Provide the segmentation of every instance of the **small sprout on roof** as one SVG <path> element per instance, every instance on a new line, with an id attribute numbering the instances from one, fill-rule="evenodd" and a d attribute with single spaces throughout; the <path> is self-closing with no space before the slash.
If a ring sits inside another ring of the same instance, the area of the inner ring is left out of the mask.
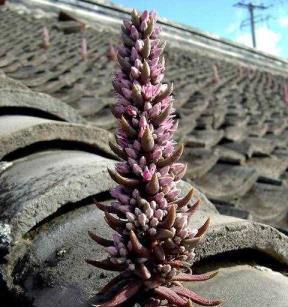
<path id="1" fill-rule="evenodd" d="M 218 84 L 220 81 L 219 73 L 218 69 L 218 65 L 217 64 L 213 64 L 212 68 L 213 72 L 213 83 Z"/>
<path id="2" fill-rule="evenodd" d="M 88 50 L 87 41 L 86 37 L 83 36 L 81 40 L 80 51 L 80 55 L 83 60 L 87 60 L 88 56 Z"/>
<path id="3" fill-rule="evenodd" d="M 106 55 L 109 60 L 112 61 L 117 61 L 117 51 L 114 45 L 110 42 L 108 47 Z"/>
<path id="4" fill-rule="evenodd" d="M 42 31 L 43 39 L 42 47 L 46 50 L 50 47 L 50 38 L 49 31 L 47 27 L 48 26 L 44 26 Z"/>

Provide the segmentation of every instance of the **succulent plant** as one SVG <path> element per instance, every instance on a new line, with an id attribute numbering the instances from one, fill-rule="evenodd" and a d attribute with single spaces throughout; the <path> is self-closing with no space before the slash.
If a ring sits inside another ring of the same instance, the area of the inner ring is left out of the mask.
<path id="1" fill-rule="evenodd" d="M 177 162 L 183 153 L 183 144 L 177 147 L 172 135 L 178 127 L 173 114 L 172 85 L 162 84 L 165 67 L 165 60 L 163 54 L 165 43 L 157 39 L 160 29 L 156 22 L 156 13 L 144 11 L 141 15 L 133 9 L 130 20 L 124 20 L 122 28 L 123 46 L 119 48 L 117 56 L 121 70 L 116 73 L 113 83 L 117 96 L 117 102 L 112 111 L 119 124 L 116 134 L 116 144 L 110 143 L 110 147 L 121 160 L 114 169 L 108 169 L 111 178 L 119 185 L 111 190 L 111 194 L 116 200 L 109 205 L 97 203 L 98 208 L 104 211 L 107 224 L 114 230 L 113 240 L 102 238 L 95 234 L 89 233 L 90 237 L 99 244 L 105 247 L 109 255 L 103 261 L 87 260 L 88 263 L 102 269 L 121 272 L 99 292 L 103 294 L 113 287 L 114 295 L 99 305 L 103 307 L 122 306 L 131 306 L 135 303 L 141 306 L 192 306 L 192 301 L 204 306 L 214 306 L 220 304 L 220 300 L 211 300 L 203 298 L 182 285 L 183 281 L 202 281 L 214 277 L 215 273 L 197 275 L 192 273 L 191 268 L 195 255 L 193 248 L 205 233 L 209 225 L 210 218 L 198 229 L 190 229 L 188 225 L 190 219 L 200 203 L 198 199 L 192 206 L 191 203 L 193 188 L 182 198 L 176 184 L 184 175 L 187 165 Z"/>

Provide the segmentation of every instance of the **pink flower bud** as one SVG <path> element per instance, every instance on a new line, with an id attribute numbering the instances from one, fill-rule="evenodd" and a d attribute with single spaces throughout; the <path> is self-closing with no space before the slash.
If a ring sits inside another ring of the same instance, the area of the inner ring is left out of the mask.
<path id="1" fill-rule="evenodd" d="M 122 238 L 121 237 L 118 233 L 114 233 L 113 236 L 113 240 L 115 244 L 116 244 L 120 243 Z"/>
<path id="2" fill-rule="evenodd" d="M 145 128 L 147 125 L 147 120 L 145 116 L 141 116 L 139 123 L 139 127 L 141 128 Z"/>
<path id="3" fill-rule="evenodd" d="M 132 230 L 133 228 L 133 224 L 129 222 L 130 223 L 126 223 L 126 227 L 128 230 Z"/>
<path id="4" fill-rule="evenodd" d="M 189 237 L 189 238 L 193 238 L 197 235 L 198 231 L 197 229 L 193 229 L 189 230 L 189 235 L 188 233 Z"/>
<path id="5" fill-rule="evenodd" d="M 150 218 L 152 217 L 154 213 L 153 209 L 149 208 L 145 211 L 145 213 L 148 219 L 152 219 Z"/>
<path id="6" fill-rule="evenodd" d="M 125 98 L 130 99 L 132 94 L 132 91 L 126 88 L 122 88 L 122 92 Z"/>
<path id="7" fill-rule="evenodd" d="M 136 50 L 139 52 L 141 52 L 142 48 L 143 50 L 144 44 L 143 40 L 137 40 L 135 46 Z"/>
<path id="8" fill-rule="evenodd" d="M 138 70 L 142 70 L 141 69 L 143 65 L 142 62 L 138 59 L 136 59 L 134 65 Z"/>
<path id="9" fill-rule="evenodd" d="M 181 230 L 179 233 L 178 231 L 178 236 L 183 239 L 187 237 L 188 233 L 188 230 L 185 229 Z"/>
<path id="10" fill-rule="evenodd" d="M 155 148 L 153 152 L 152 153 L 152 160 L 156 162 L 162 157 L 162 151 L 161 147 L 157 146 L 153 147 Z"/>
<path id="11" fill-rule="evenodd" d="M 132 168 L 134 173 L 137 175 L 139 175 L 139 176 L 143 174 L 141 167 L 137 164 L 133 164 Z"/>
<path id="12" fill-rule="evenodd" d="M 140 76 L 140 72 L 137 68 L 133 66 L 133 68 L 132 66 L 130 73 L 131 71 L 131 76 L 134 78 L 138 79 Z"/>
<path id="13" fill-rule="evenodd" d="M 128 174 L 130 172 L 130 168 L 127 162 L 119 162 L 116 164 L 116 168 L 117 172 L 119 172 L 121 174 Z"/>
<path id="14" fill-rule="evenodd" d="M 141 226 L 145 226 L 145 224 L 146 224 L 148 220 L 147 221 L 147 216 L 143 213 L 142 213 L 138 216 L 138 220 Z"/>
<path id="15" fill-rule="evenodd" d="M 150 181 L 152 177 L 153 174 L 151 173 L 147 166 L 146 166 L 143 173 L 143 179 L 146 181 Z"/>
<path id="16" fill-rule="evenodd" d="M 158 203 L 160 208 L 162 209 L 166 209 L 168 204 L 167 200 L 165 199 L 167 198 L 165 198 L 161 199 Z"/>
<path id="17" fill-rule="evenodd" d="M 152 107 L 152 104 L 150 102 L 146 102 L 144 105 L 144 109 L 145 111 L 149 111 Z"/>
<path id="18" fill-rule="evenodd" d="M 153 210 L 155 210 L 157 206 L 156 202 L 154 200 L 150 202 L 150 205 Z"/>
<path id="19" fill-rule="evenodd" d="M 126 113 L 131 116 L 136 116 L 137 114 L 137 110 L 134 106 L 128 105 L 126 108 Z"/>
<path id="20" fill-rule="evenodd" d="M 120 256 L 124 257 L 127 256 L 127 250 L 124 248 L 120 248 L 119 252 Z"/>
<path id="21" fill-rule="evenodd" d="M 135 215 L 133 213 L 129 212 L 126 213 L 126 218 L 127 218 L 129 222 L 133 222 L 135 219 Z"/>
<path id="22" fill-rule="evenodd" d="M 158 203 L 161 202 L 164 197 L 164 193 L 160 192 L 161 193 L 156 194 L 155 199 Z"/>
<path id="23" fill-rule="evenodd" d="M 130 30 L 131 32 L 131 36 L 135 41 L 139 39 L 139 33 L 135 27 L 136 26 L 132 25 Z"/>
<path id="24" fill-rule="evenodd" d="M 166 177 L 161 177 L 159 180 L 160 185 L 163 186 L 171 184 L 173 180 L 173 178 L 169 176 L 164 176 Z"/>
<path id="25" fill-rule="evenodd" d="M 117 256 L 118 254 L 118 250 L 113 246 L 109 246 L 111 247 L 107 247 L 106 250 L 111 256 Z"/>
<path id="26" fill-rule="evenodd" d="M 137 140 L 135 140 L 133 144 L 133 148 L 137 151 L 140 151 L 141 149 L 141 145 L 139 141 Z"/>
<path id="27" fill-rule="evenodd" d="M 141 21 L 148 21 L 149 17 L 149 12 L 146 10 L 145 9 L 141 16 L 140 19 L 141 17 Z"/>
<path id="28" fill-rule="evenodd" d="M 142 155 L 139 161 L 141 167 L 144 168 L 145 167 L 147 162 L 146 163 L 146 158 L 143 156 Z"/>
<path id="29" fill-rule="evenodd" d="M 132 195 L 136 200 L 140 195 L 139 190 L 138 189 L 134 189 L 132 193 Z"/>
<path id="30" fill-rule="evenodd" d="M 167 175 L 170 169 L 170 166 L 166 166 L 166 167 L 161 168 L 159 171 L 162 176 L 163 176 Z"/>
<path id="31" fill-rule="evenodd" d="M 159 209 L 157 209 L 154 215 L 155 215 L 156 218 L 161 221 L 164 215 L 164 214 L 163 210 Z"/>
<path id="32" fill-rule="evenodd" d="M 157 76 L 158 77 L 154 79 L 154 83 L 158 84 L 163 80 L 164 76 L 164 74 L 161 74 Z"/>
<path id="33" fill-rule="evenodd" d="M 145 31 L 147 29 L 148 25 L 147 21 L 145 20 L 141 23 L 140 27 L 141 31 Z"/>
<path id="34" fill-rule="evenodd" d="M 130 30 L 132 24 L 130 20 L 126 19 L 124 20 L 123 21 L 123 25 L 127 28 L 125 29 Z"/>
<path id="35" fill-rule="evenodd" d="M 140 59 L 140 57 L 136 49 L 133 47 L 131 53 L 131 58 L 132 62 L 134 62 L 138 59 Z"/>
<path id="36" fill-rule="evenodd" d="M 187 216 L 185 215 L 180 216 L 182 217 L 177 217 L 174 224 L 175 227 L 182 230 L 184 228 L 187 226 Z"/>
<path id="37" fill-rule="evenodd" d="M 137 157 L 137 152 L 132 148 L 126 148 L 125 150 L 128 156 L 134 159 L 138 158 Z"/>
<path id="38" fill-rule="evenodd" d="M 154 217 L 154 218 L 151 219 L 150 224 L 152 227 L 156 227 L 159 223 L 158 219 Z"/>

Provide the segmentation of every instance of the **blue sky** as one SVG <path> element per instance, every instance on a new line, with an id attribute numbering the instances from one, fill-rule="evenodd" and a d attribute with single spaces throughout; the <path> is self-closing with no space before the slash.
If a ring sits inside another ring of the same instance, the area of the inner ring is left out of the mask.
<path id="1" fill-rule="evenodd" d="M 251 46 L 251 40 L 250 27 L 240 29 L 241 21 L 248 17 L 248 12 L 244 9 L 232 7 L 237 0 L 144 0 L 112 0 L 112 2 L 127 7 L 133 7 L 139 10 L 149 9 L 147 10 L 155 9 L 161 17 L 165 17 L 183 24 L 187 24 L 202 30 Z M 270 20 L 259 23 L 256 28 L 257 40 L 258 49 L 282 57 L 288 58 L 288 0 L 266 0 L 260 1 L 251 1 L 255 4 L 273 5 L 268 9 L 264 11 L 259 11 L 255 14 L 264 17 L 270 14 Z"/>

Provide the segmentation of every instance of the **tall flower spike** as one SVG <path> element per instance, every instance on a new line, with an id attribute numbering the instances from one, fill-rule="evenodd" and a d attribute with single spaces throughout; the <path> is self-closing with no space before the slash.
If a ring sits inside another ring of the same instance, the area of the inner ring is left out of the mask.
<path id="1" fill-rule="evenodd" d="M 177 127 L 173 113 L 172 96 L 173 86 L 162 83 L 165 64 L 163 53 L 165 44 L 157 38 L 161 28 L 156 23 L 156 13 L 144 11 L 141 15 L 133 9 L 130 20 L 123 20 L 122 35 L 123 46 L 119 47 L 117 57 L 120 69 L 116 74 L 113 83 L 117 99 L 113 112 L 118 122 L 116 137 L 117 144 L 110 143 L 111 148 L 121 161 L 117 163 L 115 170 L 108 169 L 111 178 L 119 185 L 111 190 L 111 194 L 116 200 L 109 206 L 97 203 L 97 207 L 105 212 L 105 220 L 114 231 L 113 241 L 102 238 L 95 234 L 89 233 L 90 237 L 99 244 L 105 247 L 108 254 L 108 258 L 100 261 L 86 260 L 90 264 L 102 269 L 122 272 L 100 291 L 102 295 L 111 287 L 115 288 L 114 296 L 98 306 L 131 306 L 135 303 L 145 306 L 161 306 L 163 300 L 168 301 L 168 306 L 192 306 L 193 302 L 205 306 L 217 306 L 221 301 L 205 299 L 183 286 L 182 281 L 201 281 L 213 278 L 216 274 L 195 275 L 191 273 L 191 266 L 195 256 L 193 248 L 200 240 L 209 226 L 209 219 L 198 229 L 190 229 L 188 225 L 190 218 L 199 205 L 199 201 L 190 206 L 193 190 L 182 198 L 176 184 L 185 174 L 186 165 L 178 162 L 183 152 L 183 144 L 174 148 L 173 134 Z"/>

